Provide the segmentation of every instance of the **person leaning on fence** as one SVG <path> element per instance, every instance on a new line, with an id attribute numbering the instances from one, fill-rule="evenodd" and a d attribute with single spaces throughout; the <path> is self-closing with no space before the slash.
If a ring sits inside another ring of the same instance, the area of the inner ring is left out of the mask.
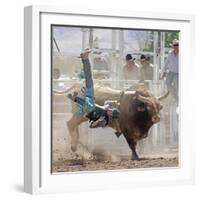
<path id="1" fill-rule="evenodd" d="M 123 78 L 126 80 L 140 80 L 140 74 L 139 65 L 135 63 L 135 58 L 133 58 L 131 54 L 127 54 L 125 60 L 126 58 L 126 63 L 123 68 Z"/>
<path id="2" fill-rule="evenodd" d="M 84 87 L 84 97 L 79 96 L 79 95 L 76 91 L 72 94 L 68 94 L 68 97 L 73 101 L 77 103 L 79 107 L 79 112 L 78 114 L 86 116 L 90 121 L 90 128 L 94 128 L 103 127 L 107 126 L 110 123 L 114 121 L 116 123 L 117 131 L 118 132 L 120 132 L 119 123 L 118 125 L 118 120 L 120 113 L 118 109 L 112 106 L 109 101 L 105 102 L 103 106 L 97 105 L 95 102 L 94 89 L 93 78 L 92 80 L 91 66 L 88 58 L 89 54 L 91 51 L 87 48 L 80 56 L 82 60 L 83 66 L 84 75 L 85 79 L 86 87 Z"/>
<path id="3" fill-rule="evenodd" d="M 173 48 L 174 49 L 170 51 L 166 59 L 165 64 L 165 69 L 163 75 L 163 77 L 166 77 L 166 84 L 168 88 L 168 89 L 174 98 L 175 97 L 177 100 L 178 96 L 178 83 L 179 65 L 179 41 L 176 39 L 174 39 L 172 44 Z"/>
<path id="4" fill-rule="evenodd" d="M 149 85 L 147 81 L 152 81 L 153 79 L 153 66 L 150 62 L 150 56 L 146 56 L 142 54 L 140 58 L 140 71 L 141 77 L 140 81 L 145 83 L 145 85 L 148 89 Z"/>

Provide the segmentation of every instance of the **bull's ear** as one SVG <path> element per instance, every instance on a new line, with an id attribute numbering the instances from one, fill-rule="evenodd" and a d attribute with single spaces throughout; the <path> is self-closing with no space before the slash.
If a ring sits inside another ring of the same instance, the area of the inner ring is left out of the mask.
<path id="1" fill-rule="evenodd" d="M 136 97 L 138 100 L 144 103 L 149 103 L 150 104 L 151 103 L 149 98 L 141 95 L 139 94 L 137 94 Z"/>

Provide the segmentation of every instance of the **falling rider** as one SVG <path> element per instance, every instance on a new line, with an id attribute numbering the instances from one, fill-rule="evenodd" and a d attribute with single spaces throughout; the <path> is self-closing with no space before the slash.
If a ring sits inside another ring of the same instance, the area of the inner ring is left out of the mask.
<path id="1" fill-rule="evenodd" d="M 91 66 L 88 57 L 90 52 L 91 52 L 88 48 L 82 53 L 80 55 L 81 59 L 82 59 L 84 75 L 85 77 L 86 86 L 84 89 L 84 97 L 79 96 L 79 95 L 76 91 L 72 94 L 68 94 L 68 97 L 73 101 L 77 103 L 79 107 L 79 115 L 80 113 L 84 115 L 89 119 L 90 123 L 90 128 L 106 127 L 107 125 L 111 123 L 115 123 L 115 126 L 117 130 L 117 132 L 121 132 L 120 129 L 119 122 L 118 122 L 120 114 L 119 110 L 113 106 L 115 102 L 113 101 L 105 101 L 103 106 L 101 106 L 95 103 L 94 91 L 93 78 L 92 80 Z"/>

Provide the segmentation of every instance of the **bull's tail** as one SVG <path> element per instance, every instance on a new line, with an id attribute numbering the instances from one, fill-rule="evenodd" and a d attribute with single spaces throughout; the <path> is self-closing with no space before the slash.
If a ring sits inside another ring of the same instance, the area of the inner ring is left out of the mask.
<path id="1" fill-rule="evenodd" d="M 61 90 L 53 89 L 53 93 L 56 94 L 61 94 L 59 95 L 64 94 L 66 94 L 73 90 L 74 88 L 75 90 L 75 85 L 70 86 L 72 87 L 66 88 L 63 90 Z"/>

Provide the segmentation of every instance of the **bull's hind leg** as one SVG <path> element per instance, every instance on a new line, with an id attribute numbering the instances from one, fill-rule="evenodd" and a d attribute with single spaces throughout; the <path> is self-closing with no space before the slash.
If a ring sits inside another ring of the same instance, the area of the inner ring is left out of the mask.
<path id="1" fill-rule="evenodd" d="M 79 132 L 78 128 L 81 123 L 87 120 L 84 119 L 84 117 L 80 116 L 73 115 L 71 119 L 68 122 L 67 120 L 67 125 L 71 139 L 71 149 L 74 153 L 77 149 L 77 148 L 79 141 Z"/>
<path id="2" fill-rule="evenodd" d="M 79 139 L 79 125 L 83 122 L 87 121 L 87 119 L 82 116 L 73 115 L 72 117 L 67 123 L 68 128 L 70 136 L 71 136 L 71 150 L 75 153 L 76 157 L 81 157 L 83 159 L 89 160 L 93 159 L 93 155 L 84 144 L 81 143 Z"/>
<path id="3" fill-rule="evenodd" d="M 126 135 L 124 135 L 127 142 L 132 152 L 131 159 L 134 160 L 139 160 L 138 153 L 137 155 L 136 148 L 136 142 L 131 138 Z"/>

